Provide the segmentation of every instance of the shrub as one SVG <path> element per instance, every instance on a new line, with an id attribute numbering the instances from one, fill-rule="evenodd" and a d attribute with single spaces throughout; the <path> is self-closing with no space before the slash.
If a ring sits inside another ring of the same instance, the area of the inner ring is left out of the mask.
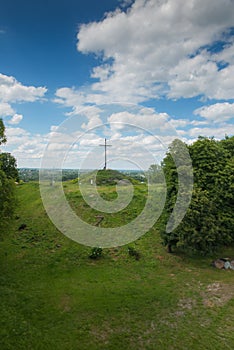
<path id="1" fill-rule="evenodd" d="M 135 257 L 136 260 L 139 260 L 140 258 L 140 253 L 132 247 L 130 246 L 129 245 L 128 250 L 129 256 Z"/>
<path id="2" fill-rule="evenodd" d="M 94 259 L 100 258 L 102 255 L 103 249 L 99 247 L 94 247 L 93 249 L 92 247 L 91 254 L 90 253 L 89 258 Z"/>

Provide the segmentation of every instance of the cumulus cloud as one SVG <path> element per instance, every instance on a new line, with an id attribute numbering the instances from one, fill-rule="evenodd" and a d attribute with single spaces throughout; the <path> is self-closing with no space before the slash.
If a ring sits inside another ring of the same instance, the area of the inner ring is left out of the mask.
<path id="1" fill-rule="evenodd" d="M 47 90 L 45 87 L 26 86 L 17 81 L 14 77 L 10 76 L 4 75 L 0 73 L 0 100 L 4 102 L 33 102 L 42 98 L 45 94 Z"/>
<path id="2" fill-rule="evenodd" d="M 73 89 L 75 88 L 71 88 L 63 87 L 65 88 L 61 88 L 56 91 L 56 97 L 54 100 L 55 103 L 61 104 L 67 107 L 73 107 L 73 113 L 75 114 L 81 107 L 85 102 L 86 101 L 85 97 L 85 93 L 81 91 L 77 90 Z"/>
<path id="3" fill-rule="evenodd" d="M 165 128 L 168 124 L 168 115 L 165 113 L 152 113 L 146 112 L 146 109 L 142 109 L 139 114 L 129 113 L 131 112 L 125 111 L 112 114 L 107 120 L 113 130 L 120 130 L 124 129 L 128 126 L 134 128 L 134 126 L 143 130 L 155 131 L 155 130 L 159 131 Z"/>
<path id="4" fill-rule="evenodd" d="M 0 101 L 0 117 L 2 117 L 12 115 L 14 114 L 14 110 L 13 109 L 10 105 L 9 103 L 3 102 Z"/>
<path id="5" fill-rule="evenodd" d="M 211 0 L 196 0 L 192 1 L 174 0 L 136 0 L 126 11 L 119 9 L 112 13 L 108 13 L 102 21 L 85 24 L 81 26 L 77 35 L 78 40 L 77 49 L 84 54 L 94 53 L 102 57 L 103 63 L 93 70 L 92 77 L 98 80 L 92 87 L 93 91 L 100 91 L 104 94 L 108 94 L 110 99 L 137 102 L 166 95 L 170 98 L 190 97 L 202 95 L 212 98 L 229 99 L 234 93 L 234 88 L 230 78 L 233 74 L 233 51 L 227 31 L 233 26 L 234 18 L 234 4 L 232 0 L 222 0 L 215 2 Z M 222 55 L 213 54 L 209 47 L 219 40 L 226 41 L 226 45 Z M 220 69 L 219 61 L 225 61 L 225 67 Z"/>
<path id="6" fill-rule="evenodd" d="M 47 90 L 45 87 L 24 86 L 24 85 L 17 81 L 14 77 L 5 75 L 0 73 L 0 117 L 12 117 L 8 122 L 9 124 L 14 125 L 18 124 L 23 118 L 23 115 L 17 114 L 15 110 L 11 105 L 12 103 L 33 102 L 42 99 L 45 94 Z"/>
<path id="7" fill-rule="evenodd" d="M 223 50 L 220 53 L 216 54 L 215 59 L 221 63 L 222 64 L 228 63 L 233 65 L 234 63 L 234 42 L 232 41 L 226 45 L 225 46 Z"/>
<path id="8" fill-rule="evenodd" d="M 193 114 L 198 115 L 204 118 L 208 121 L 216 122 L 217 123 L 227 121 L 233 118 L 234 118 L 234 103 L 231 103 L 226 102 L 222 103 L 217 103 L 212 105 L 206 106 L 204 106 L 200 108 L 195 110 Z"/>
<path id="9" fill-rule="evenodd" d="M 23 118 L 24 117 L 20 114 L 14 114 L 10 121 L 7 123 L 14 125 L 19 124 L 20 122 Z"/>
<path id="10" fill-rule="evenodd" d="M 7 145 L 2 146 L 2 151 L 11 152 L 13 156 L 17 159 L 17 165 L 20 167 L 38 167 L 40 164 L 40 160 L 43 154 L 46 144 L 48 141 L 48 135 L 32 134 L 26 130 L 20 127 L 16 127 L 6 126 Z"/>
<path id="11" fill-rule="evenodd" d="M 234 133 L 234 126 L 226 123 L 225 122 L 222 126 L 216 127 L 195 127 L 190 129 L 187 134 L 188 139 L 192 137 L 192 138 L 196 139 L 199 136 L 213 137 L 220 140 L 224 138 L 224 135 L 233 135 Z"/>
<path id="12" fill-rule="evenodd" d="M 25 129 L 17 127 L 7 127 L 6 129 L 7 137 L 22 136 L 28 136 L 29 134 Z M 10 141 L 9 139 L 8 142 Z"/>
<path id="13" fill-rule="evenodd" d="M 87 118 L 88 122 L 81 125 L 81 128 L 85 130 L 89 130 L 97 127 L 103 124 L 103 122 L 101 118 L 100 119 L 100 114 L 102 111 L 99 107 L 95 106 L 83 106 L 83 108 L 78 111 L 76 108 L 70 113 L 67 114 L 70 115 L 77 115 L 75 114 L 79 112 L 80 117 L 81 116 L 85 116 Z"/>

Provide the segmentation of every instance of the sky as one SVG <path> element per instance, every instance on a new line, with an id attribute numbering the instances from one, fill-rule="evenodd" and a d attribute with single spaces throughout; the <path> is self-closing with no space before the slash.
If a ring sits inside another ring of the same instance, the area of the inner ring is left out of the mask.
<path id="1" fill-rule="evenodd" d="M 0 115 L 6 127 L 7 145 L 1 145 L 1 151 L 12 153 L 17 160 L 18 167 L 40 167 L 42 163 L 58 165 L 53 159 L 57 159 L 63 168 L 91 168 L 102 167 L 104 161 L 102 145 L 106 137 L 108 145 L 108 167 L 123 169 L 147 169 L 149 165 L 160 161 L 173 139 L 178 138 L 190 145 L 200 136 L 213 137 L 218 140 L 233 135 L 234 101 L 234 0 L 134 0 L 88 0 L 84 1 L 74 0 L 20 0 L 0 1 Z"/>

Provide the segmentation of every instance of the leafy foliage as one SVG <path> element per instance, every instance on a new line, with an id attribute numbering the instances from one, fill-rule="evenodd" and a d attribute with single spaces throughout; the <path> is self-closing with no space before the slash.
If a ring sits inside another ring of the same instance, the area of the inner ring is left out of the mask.
<path id="1" fill-rule="evenodd" d="M 100 247 L 93 247 L 91 251 L 91 254 L 88 256 L 92 259 L 97 259 L 101 257 L 103 252 L 103 249 Z"/>
<path id="2" fill-rule="evenodd" d="M 134 248 L 130 246 L 128 246 L 128 250 L 129 256 L 131 256 L 135 258 L 137 260 L 141 259 L 140 258 L 140 253 Z"/>
<path id="3" fill-rule="evenodd" d="M 14 212 L 16 200 L 15 195 L 15 180 L 18 180 L 18 175 L 15 158 L 8 153 L 2 153 L 0 156 L 0 230 L 4 229 L 8 223 L 10 218 L 12 218 Z M 0 121 L 0 144 L 6 143 L 5 127 L 1 118 Z"/>
<path id="4" fill-rule="evenodd" d="M 0 230 L 2 230 L 7 224 L 10 218 L 12 218 L 14 212 L 16 200 L 15 195 L 15 185 L 13 180 L 12 179 L 8 179 L 5 173 L 1 170 L 0 171 Z"/>
<path id="5" fill-rule="evenodd" d="M 16 163 L 16 159 L 9 153 L 1 153 L 0 156 L 0 167 L 2 171 L 6 174 L 7 178 L 10 178 L 16 180 L 14 181 L 19 181 L 19 176 Z"/>
<path id="6" fill-rule="evenodd" d="M 148 174 L 150 182 L 151 183 L 162 183 L 164 182 L 164 178 L 163 171 L 161 166 L 157 164 L 153 164 L 149 167 Z"/>
<path id="7" fill-rule="evenodd" d="M 179 167 L 175 165 L 172 155 L 172 149 L 175 149 L 175 140 L 162 163 L 167 185 L 167 197 L 164 212 L 162 216 L 161 235 L 164 244 L 168 246 L 168 251 L 171 252 L 171 246 L 179 246 L 186 250 L 190 250 L 206 254 L 211 252 L 223 245 L 228 245 L 234 241 L 234 222 L 232 210 L 234 202 L 233 188 L 234 186 L 234 137 L 219 141 L 209 138 L 199 137 L 197 141 L 191 145 L 187 147 L 191 157 L 193 166 L 194 182 L 193 196 L 186 214 L 183 220 L 177 228 L 171 232 L 166 232 L 165 225 L 172 211 L 176 201 L 178 190 L 178 175 Z"/>
<path id="8" fill-rule="evenodd" d="M 0 145 L 6 143 L 7 139 L 5 133 L 5 127 L 3 122 L 1 118 L 0 119 Z"/>

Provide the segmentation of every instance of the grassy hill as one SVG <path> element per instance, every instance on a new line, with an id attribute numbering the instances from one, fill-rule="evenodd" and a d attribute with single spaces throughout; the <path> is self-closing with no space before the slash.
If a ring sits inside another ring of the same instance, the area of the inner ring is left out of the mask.
<path id="1" fill-rule="evenodd" d="M 15 219 L 10 229 L 6 232 L 1 232 L 0 251 L 1 276 L 0 283 L 1 306 L 0 311 L 0 341 L 2 350 L 49 349 L 57 350 L 136 349 L 196 349 L 219 350 L 233 349 L 234 339 L 233 327 L 234 319 L 234 271 L 214 270 L 210 264 L 214 256 L 204 258 L 186 256 L 181 253 L 169 255 L 161 245 L 158 231 L 154 228 L 131 246 L 140 253 L 139 261 L 129 255 L 127 246 L 110 249 L 104 249 L 102 258 L 95 260 L 89 258 L 91 248 L 80 245 L 70 240 L 60 233 L 49 220 L 41 202 L 38 182 L 32 182 L 18 186 L 18 207 Z M 71 181 L 64 184 L 66 195 L 73 209 L 89 222 L 95 224 L 95 212 L 83 202 L 77 185 Z M 123 223 L 138 213 L 144 204 L 145 186 L 140 184 L 135 186 L 134 200 L 125 213 L 118 217 L 110 216 L 104 218 L 103 226 Z M 106 185 L 99 188 L 101 194 L 109 200 L 115 197 L 115 186 Z M 234 256 L 234 247 L 221 251 L 220 256 Z"/>
<path id="2" fill-rule="evenodd" d="M 130 180 L 133 184 L 137 184 L 141 183 L 137 180 L 131 178 L 131 177 L 125 175 L 125 174 L 118 172 L 120 171 L 109 169 L 105 169 L 107 170 L 98 170 L 96 178 L 95 176 L 95 172 L 86 173 L 81 175 L 80 181 L 88 183 L 89 183 L 92 179 L 94 183 L 96 179 L 96 183 L 98 186 L 107 185 L 114 185 L 121 181 Z"/>

